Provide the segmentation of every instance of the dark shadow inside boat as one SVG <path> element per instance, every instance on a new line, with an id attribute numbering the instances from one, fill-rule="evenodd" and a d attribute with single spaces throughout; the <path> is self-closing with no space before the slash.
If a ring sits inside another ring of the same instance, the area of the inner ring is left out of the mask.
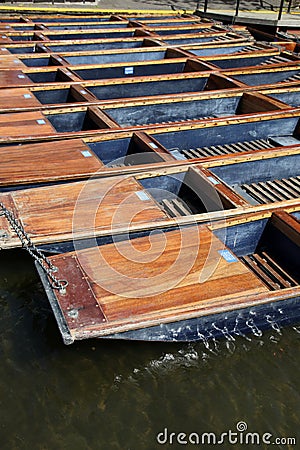
<path id="1" fill-rule="evenodd" d="M 290 68 L 292 69 L 285 68 L 285 71 L 283 68 L 280 70 L 254 72 L 251 72 L 244 74 L 231 75 L 234 80 L 240 81 L 248 85 L 253 86 L 257 86 L 261 85 L 278 83 L 283 82 L 289 82 L 300 81 L 300 68 Z"/>
<path id="2" fill-rule="evenodd" d="M 218 44 L 213 45 L 196 49 L 185 48 L 193 55 L 200 57 L 205 57 L 221 55 L 228 55 L 232 55 L 243 52 L 249 53 L 253 52 L 254 53 L 259 50 L 263 50 L 263 47 L 261 48 L 253 44 L 248 42 L 249 43 L 229 44 L 225 45 L 218 42 Z M 213 59 L 211 62 L 214 63 Z"/>
<path id="3" fill-rule="evenodd" d="M 27 34 L 23 33 L 21 33 L 17 35 L 9 35 L 9 38 L 13 41 L 17 41 L 15 42 L 22 41 L 33 41 L 35 40 L 35 36 L 34 33 Z"/>
<path id="4" fill-rule="evenodd" d="M 234 83 L 224 77 L 214 74 L 209 74 L 198 78 L 186 76 L 184 79 L 170 79 L 161 81 L 149 82 L 138 82 L 124 83 L 109 85 L 91 86 L 87 89 L 94 94 L 99 100 L 107 100 L 115 98 L 125 98 L 144 97 L 145 95 L 150 96 L 172 94 L 178 94 L 188 92 L 198 92 L 211 90 L 236 88 Z"/>
<path id="5" fill-rule="evenodd" d="M 300 61 L 298 57 L 294 57 L 291 55 L 284 54 L 284 56 L 278 55 L 272 55 L 274 56 L 266 55 L 257 56 L 256 57 L 254 53 L 252 56 L 245 56 L 247 57 L 242 56 L 238 58 L 231 58 L 221 59 L 215 58 L 211 60 L 206 61 L 213 64 L 217 67 L 223 69 L 228 69 L 251 66 L 259 66 L 261 65 L 266 66 L 275 64 L 284 63 L 282 62 L 291 63 L 296 60 Z M 193 53 L 197 54 L 194 50 Z"/>
<path id="6" fill-rule="evenodd" d="M 45 55 L 37 58 L 26 58 L 22 59 L 22 63 L 26 65 L 28 67 L 35 67 L 54 66 L 61 66 L 62 62 L 61 58 L 58 59 L 52 56 Z"/>
<path id="7" fill-rule="evenodd" d="M 248 202 L 253 205 L 283 201 L 300 198 L 300 154 L 296 154 L 280 157 L 256 160 L 237 164 L 215 167 L 209 170 L 221 180 L 233 189 Z"/>
<path id="8" fill-rule="evenodd" d="M 82 131 L 102 129 L 109 128 L 109 125 L 105 121 L 106 115 L 102 113 L 96 108 L 85 108 L 85 109 L 73 112 L 62 113 L 56 114 L 51 114 L 47 115 L 47 118 L 50 122 L 57 132 L 67 133 L 68 132 Z"/>
<path id="9" fill-rule="evenodd" d="M 168 60 L 163 60 L 162 62 L 151 64 L 123 65 L 112 67 L 98 67 L 79 69 L 74 69 L 73 72 L 84 80 L 89 80 L 113 78 L 125 78 L 132 77 L 158 75 L 182 73 L 186 72 L 205 71 L 211 70 L 208 66 L 199 62 L 195 65 L 190 60 L 177 62 L 168 62 Z"/>
<path id="10" fill-rule="evenodd" d="M 144 61 L 159 60 L 167 58 L 167 50 L 151 50 L 153 51 L 142 52 L 134 52 L 106 53 L 95 55 L 88 55 L 66 56 L 65 58 L 68 63 L 72 65 L 87 64 L 101 64 L 117 62 L 125 62 Z"/>
<path id="11" fill-rule="evenodd" d="M 165 161 L 162 155 L 164 153 L 163 148 L 161 156 L 158 152 L 158 145 L 154 142 L 146 142 L 138 135 L 134 133 L 131 138 L 119 139 L 108 141 L 101 141 L 88 144 L 89 147 L 104 165 L 111 167 L 134 166 L 132 165 L 157 163 Z"/>
<path id="12" fill-rule="evenodd" d="M 71 23 L 84 22 L 106 22 L 110 20 L 109 18 L 101 18 L 101 16 L 97 17 L 82 17 L 84 16 L 76 17 L 72 16 L 70 17 L 47 17 L 31 18 L 32 22 L 37 23 L 57 23 L 55 22 L 62 23 L 66 23 L 73 22 Z"/>
<path id="13" fill-rule="evenodd" d="M 211 127 L 200 128 L 191 130 L 170 131 L 167 133 L 155 133 L 155 139 L 172 153 L 175 158 L 180 159 L 208 158 L 214 156 L 220 156 L 228 154 L 251 153 L 276 147 L 295 145 L 300 145 L 300 128 L 299 117 L 276 118 L 262 121 L 255 121 L 247 120 L 247 122 L 216 126 L 214 125 L 213 133 Z"/>
<path id="14" fill-rule="evenodd" d="M 300 89 L 298 89 L 293 91 L 291 90 L 283 91 L 267 94 L 271 97 L 281 101 L 287 104 L 292 107 L 299 107 L 300 105 Z M 299 74 L 297 78 L 299 78 L 298 79 L 300 83 L 300 68 L 299 70 Z"/>
<path id="15" fill-rule="evenodd" d="M 179 45 L 177 46 L 196 44 L 201 44 L 207 42 L 217 42 L 219 41 L 217 36 L 215 36 L 217 35 L 213 36 L 185 37 L 187 38 L 179 37 L 169 38 L 168 36 L 164 37 L 161 38 L 163 43 L 166 45 L 170 46 Z M 188 31 L 191 32 L 193 31 Z"/>
<path id="16" fill-rule="evenodd" d="M 206 34 L 205 38 L 206 36 L 207 38 L 207 34 L 211 33 L 217 33 L 221 34 L 221 33 L 220 29 L 213 26 L 208 28 L 198 27 L 192 26 L 194 27 L 184 28 L 189 24 L 185 23 L 185 26 L 182 27 L 178 26 L 175 28 L 156 29 L 156 25 L 155 23 L 155 28 L 150 29 L 150 31 L 152 31 L 161 36 L 175 35 L 192 34 L 198 34 L 201 39 L 201 34 Z M 222 31 L 224 34 L 224 29 Z"/>
<path id="17" fill-rule="evenodd" d="M 279 109 L 277 105 L 270 102 L 267 97 L 259 98 L 254 94 L 240 93 L 241 94 L 229 95 L 211 96 L 208 98 L 204 98 L 188 101 L 181 100 L 169 102 L 159 103 L 122 107 L 109 108 L 105 110 L 107 114 L 115 120 L 120 126 L 124 127 L 162 123 L 168 123 L 182 121 L 189 121 L 235 115 L 260 112 L 269 110 L 270 111 Z"/>
<path id="18" fill-rule="evenodd" d="M 35 83 L 44 83 L 55 82 L 70 81 L 70 78 L 64 72 L 59 69 L 52 69 L 54 70 L 46 71 L 34 72 L 30 73 L 26 73 L 27 77 L 32 81 Z"/>
<path id="19" fill-rule="evenodd" d="M 73 25 L 68 24 L 62 25 L 49 25 L 47 28 L 50 30 L 80 30 L 91 29 L 95 30 L 97 29 L 120 28 L 126 28 L 127 26 L 127 22 L 123 22 L 119 21 L 120 22 L 116 22 L 110 23 L 109 22 L 103 23 L 95 23 L 90 25 L 84 24 Z"/>
<path id="20" fill-rule="evenodd" d="M 270 290 L 275 290 L 293 287 L 300 285 L 300 234 L 294 229 L 288 226 L 285 217 L 289 215 L 285 213 L 283 215 L 274 213 L 271 218 L 251 221 L 236 225 L 227 227 L 225 233 L 223 229 L 213 231 L 234 254 L 238 258 L 259 277 Z"/>
<path id="21" fill-rule="evenodd" d="M 31 45 L 19 47 L 15 46 L 15 45 L 11 47 L 7 47 L 7 49 L 10 53 L 15 54 L 27 54 L 36 53 L 36 45 L 34 44 L 35 45 Z"/>
<path id="22" fill-rule="evenodd" d="M 59 53 L 64 52 L 85 52 L 101 50 L 120 49 L 121 53 L 121 49 L 132 48 L 139 48 L 143 47 L 143 40 L 133 41 L 126 41 L 104 42 L 98 42 L 96 41 L 92 43 L 85 43 L 83 42 L 79 43 L 75 43 L 55 45 L 47 45 L 48 48 L 53 52 Z M 127 37 L 124 33 L 124 36 L 118 36 L 121 38 L 131 37 L 128 33 Z M 78 36 L 77 39 L 81 39 Z M 94 55 L 90 55 L 91 58 Z"/>
<path id="23" fill-rule="evenodd" d="M 46 90 L 32 91 L 32 94 L 38 99 L 41 104 L 54 104 L 71 103 L 87 101 L 84 97 L 84 93 L 80 97 L 80 90 L 78 91 L 71 87 L 70 88 L 56 89 Z M 87 91 L 82 90 L 83 93 Z"/>
<path id="24" fill-rule="evenodd" d="M 128 29 L 123 31 L 118 31 L 112 32 L 114 31 L 102 32 L 80 33 L 56 34 L 47 34 L 47 38 L 51 41 L 64 41 L 83 40 L 87 39 L 94 40 L 108 39 L 127 38 L 133 37 L 135 33 L 135 30 Z M 60 45 L 59 51 L 68 51 L 67 47 L 74 45 L 71 42 L 70 45 Z M 56 47 L 54 45 L 54 50 Z"/>

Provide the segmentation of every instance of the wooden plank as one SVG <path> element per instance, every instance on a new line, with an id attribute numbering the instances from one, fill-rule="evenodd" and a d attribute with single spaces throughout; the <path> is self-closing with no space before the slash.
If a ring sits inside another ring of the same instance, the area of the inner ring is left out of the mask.
<path id="1" fill-rule="evenodd" d="M 7 197 L 13 200 L 17 211 L 22 219 L 23 225 L 27 233 L 39 239 L 44 238 L 51 241 L 73 238 L 85 231 L 91 235 L 100 230 L 112 230 L 116 227 L 134 224 L 147 224 L 147 222 L 165 220 L 167 216 L 149 194 L 145 192 L 140 184 L 132 177 L 120 176 L 66 184 L 57 186 L 34 188 L 21 191 L 13 191 L 9 193 L 0 195 L 0 200 L 5 202 Z"/>
<path id="2" fill-rule="evenodd" d="M 50 142 L 45 148 L 45 144 L 38 143 L 33 145 L 15 146 L 0 148 L 0 156 L 1 160 L 0 169 L 0 186 L 20 184 L 25 184 L 41 182 L 57 181 L 67 179 L 74 179 L 86 176 L 91 176 L 103 168 L 103 164 L 80 139 L 62 142 L 58 141 Z"/>
<path id="3" fill-rule="evenodd" d="M 261 264 L 275 279 L 282 287 L 287 288 L 291 287 L 291 283 L 281 276 L 282 273 L 284 273 L 285 277 L 288 278 L 288 274 L 287 273 L 282 271 L 281 267 L 273 260 L 271 258 L 267 258 L 267 256 L 265 252 L 264 252 L 262 257 L 258 254 L 253 254 L 253 256 L 257 262 Z M 273 270 L 275 269 L 269 264 L 272 263 L 274 267 L 275 266 L 277 270 Z"/>
<path id="4" fill-rule="evenodd" d="M 105 316 L 90 287 L 89 281 L 81 267 L 75 255 L 70 258 L 62 256 L 52 258 L 52 264 L 59 266 L 63 265 L 63 275 L 69 282 L 65 294 L 62 294 L 58 291 L 56 291 L 56 295 L 59 302 L 59 305 L 64 314 L 64 318 L 71 335 L 81 330 L 82 327 L 95 324 L 102 325 L 106 320 Z M 55 274 L 60 280 L 62 275 L 60 270 Z"/>
<path id="5" fill-rule="evenodd" d="M 34 107 L 42 107 L 42 105 L 30 90 L 26 88 L 15 88 L 13 89 L 0 89 L 0 110 L 3 110 L 19 108 L 26 109 Z"/>
<path id="6" fill-rule="evenodd" d="M 237 305 L 241 299 L 256 294 L 269 292 L 267 288 L 241 261 L 227 262 L 219 253 L 225 246 L 205 227 L 193 227 L 167 233 L 162 236 L 158 234 L 151 236 L 151 246 L 148 237 L 136 239 L 134 243 L 126 241 L 94 248 L 78 251 L 76 256 L 86 276 L 96 299 L 106 318 L 106 322 L 91 325 L 95 318 L 94 314 L 90 315 L 90 326 L 84 325 L 74 337 L 78 338 L 88 332 L 93 330 L 101 334 L 108 334 L 117 330 L 122 331 L 165 321 L 173 321 L 184 316 L 191 308 L 195 311 L 201 309 L 209 313 L 211 300 L 220 310 L 229 301 L 235 301 Z M 71 253 L 55 259 L 55 263 L 59 268 L 60 277 L 66 278 L 64 268 L 67 260 L 75 255 Z M 133 247 L 139 255 L 147 255 L 147 260 L 135 260 L 136 254 L 132 255 Z M 200 241 L 202 245 L 195 245 Z"/>
<path id="7" fill-rule="evenodd" d="M 300 188 L 292 182 L 292 180 L 284 178 L 282 181 L 290 190 L 290 192 L 293 192 L 293 196 L 297 196 L 296 197 L 300 195 Z"/>
<path id="8" fill-rule="evenodd" d="M 275 196 L 276 196 L 277 200 L 283 200 L 283 201 L 290 198 L 286 193 L 286 192 L 281 189 L 281 188 L 277 186 L 271 181 L 264 182 L 267 186 Z"/>
<path id="9" fill-rule="evenodd" d="M 275 202 L 282 199 L 275 194 L 275 196 L 272 191 L 266 183 L 262 182 L 258 182 L 257 184 L 255 183 L 252 184 L 255 186 L 256 190 L 257 189 L 264 195 L 272 202 Z"/>
<path id="10" fill-rule="evenodd" d="M 0 132 L 1 138 L 11 138 L 24 136 L 28 137 L 46 134 L 54 134 L 55 130 L 47 119 L 43 114 L 38 111 L 32 111 L 34 112 L 11 113 L 0 115 Z"/>
<path id="11" fill-rule="evenodd" d="M 262 192 L 257 190 L 255 185 L 254 187 L 253 185 L 255 184 L 248 185 L 250 184 L 244 184 L 240 187 L 242 187 L 242 189 L 246 190 L 246 192 L 256 200 L 264 204 L 269 202 L 269 200 Z"/>
<path id="12" fill-rule="evenodd" d="M 32 85 L 34 84 L 32 80 L 25 74 L 20 70 L 0 70 L 0 88 L 6 88 L 10 86 L 19 86 Z"/>
<path id="13" fill-rule="evenodd" d="M 272 214 L 271 223 L 298 246 L 300 247 L 300 224 L 297 219 L 283 211 L 277 211 Z"/>
<path id="14" fill-rule="evenodd" d="M 11 54 L 7 55 L 1 54 L 0 63 L 0 70 L 4 69 L 8 69 L 17 70 L 22 69 L 26 67 L 19 58 L 14 55 Z M 1 46 L 1 42 L 0 44 Z"/>
<path id="15" fill-rule="evenodd" d="M 296 191 L 288 186 L 284 181 L 286 181 L 283 179 L 279 180 L 275 179 L 273 183 L 278 186 L 285 190 L 288 193 L 289 197 L 289 198 L 293 198 L 298 197 L 298 195 Z"/>

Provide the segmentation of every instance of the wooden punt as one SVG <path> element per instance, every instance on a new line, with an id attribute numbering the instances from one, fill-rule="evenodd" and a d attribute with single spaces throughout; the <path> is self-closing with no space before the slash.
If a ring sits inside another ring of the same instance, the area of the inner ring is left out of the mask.
<path id="1" fill-rule="evenodd" d="M 126 23 L 116 22 L 111 22 L 109 27 L 104 26 L 96 28 L 80 29 L 74 29 L 50 30 L 45 27 L 39 27 L 40 29 L 25 30 L 15 31 L 10 30 L 6 31 L 0 35 L 1 43 L 12 42 L 18 43 L 26 41 L 37 42 L 41 41 L 46 42 L 57 41 L 84 40 L 88 39 L 99 40 L 107 38 L 117 38 L 139 36 L 154 36 L 160 39 L 177 39 L 181 36 L 186 37 L 187 34 L 198 35 L 199 38 L 207 39 L 211 35 L 216 37 L 230 35 L 234 37 L 239 36 L 239 34 L 225 29 L 219 26 L 211 25 L 190 25 L 190 24 L 173 27 L 166 27 L 158 29 L 153 27 L 143 29 L 139 28 L 127 27 Z"/>
<path id="2" fill-rule="evenodd" d="M 214 183 L 223 185 L 224 192 L 228 189 L 232 190 L 240 196 L 245 206 L 252 205 L 266 204 L 295 199 L 300 199 L 300 155 L 298 147 L 293 154 L 285 155 L 277 154 L 276 156 L 262 159 L 255 154 L 249 159 L 245 161 L 241 161 L 235 165 L 230 164 L 230 160 L 220 166 L 212 164 L 209 169 L 203 169 L 203 175 L 214 181 Z"/>
<path id="3" fill-rule="evenodd" d="M 0 150 L 1 159 L 0 172 L 0 190 L 4 191 L 60 182 L 64 181 L 106 177 L 115 175 L 132 174 L 139 172 L 150 172 L 155 169 L 159 169 L 162 174 L 165 168 L 175 167 L 180 171 L 186 171 L 188 165 L 201 163 L 202 167 L 208 169 L 217 165 L 228 165 L 246 162 L 250 160 L 266 160 L 270 158 L 278 158 L 299 153 L 300 143 L 295 144 L 296 140 L 292 141 L 292 145 L 288 145 L 289 141 L 285 135 L 285 141 L 277 141 L 274 135 L 267 138 L 233 143 L 201 148 L 194 147 L 181 153 L 176 149 L 167 149 L 155 138 L 155 134 L 150 135 L 144 132 L 133 132 L 128 138 L 119 138 L 119 133 L 110 133 L 97 139 L 93 138 L 73 139 L 65 141 L 56 141 L 48 142 L 46 149 L 44 143 L 35 143 L 13 146 L 3 146 Z M 208 175 L 212 180 L 216 181 L 213 176 Z M 39 170 L 43 166 L 43 173 Z"/>
<path id="4" fill-rule="evenodd" d="M 234 80 L 241 82 L 248 86 L 259 87 L 265 87 L 270 85 L 284 83 L 286 87 L 299 83 L 300 74 L 300 70 L 299 63 L 295 62 L 294 64 L 285 63 L 283 64 L 273 65 L 269 67 L 263 66 L 254 68 L 233 69 L 221 71 L 226 76 L 228 76 Z"/>
<path id="5" fill-rule="evenodd" d="M 197 64 L 189 60 L 181 66 L 187 71 L 179 74 L 148 77 L 135 77 L 127 78 L 116 83 L 115 79 L 111 80 L 106 80 L 104 84 L 102 80 L 84 82 L 80 84 L 75 83 L 63 84 L 61 83 L 59 87 L 51 85 L 45 86 L 41 86 L 0 89 L 0 112 L 12 112 L 40 110 L 56 107 L 60 108 L 64 106 L 85 106 L 102 103 L 108 103 L 119 98 L 120 100 L 141 97 L 146 99 L 152 96 L 178 94 L 184 95 L 194 93 L 219 91 L 238 88 L 243 89 L 243 85 L 238 82 L 234 82 L 228 77 L 206 71 L 192 72 L 188 71 L 196 68 Z"/>
<path id="6" fill-rule="evenodd" d="M 131 61 L 142 61 L 163 59 L 165 56 L 162 52 L 166 53 L 166 57 L 192 57 L 190 52 L 187 54 L 177 49 L 178 45 L 185 50 L 201 52 L 202 55 L 208 57 L 215 54 L 233 54 L 245 52 L 246 53 L 259 51 L 262 56 L 279 55 L 278 49 L 270 45 L 262 45 L 258 47 L 242 35 L 234 35 L 231 33 L 223 33 L 224 40 L 221 43 L 201 41 L 192 43 L 192 44 L 187 43 L 186 38 L 179 38 L 176 43 L 166 40 L 159 40 L 153 37 L 125 37 L 95 40 L 91 39 L 82 40 L 42 42 L 29 43 L 7 43 L 0 48 L 1 55 L 6 56 L 15 55 L 14 59 L 19 59 L 22 64 L 29 67 L 43 67 L 47 65 L 59 65 L 100 64 Z M 56 58 L 60 57 L 60 60 L 55 59 L 51 62 L 45 59 L 47 56 Z M 198 35 L 192 35 L 187 39 L 199 39 Z M 92 62 L 88 57 L 92 57 Z"/>
<path id="7" fill-rule="evenodd" d="M 126 15 L 114 14 L 107 15 L 97 14 L 91 15 L 65 14 L 37 14 L 12 15 L 0 14 L 0 23 L 5 24 L 27 24 L 25 23 L 43 24 L 57 26 L 62 26 L 72 24 L 93 23 L 102 22 L 119 21 L 128 23 L 137 23 L 141 25 L 149 23 L 150 24 L 156 24 L 156 26 L 165 26 L 169 24 L 198 23 L 222 23 L 190 14 L 175 14 L 156 15 L 148 14 L 136 16 L 132 15 L 128 12 Z"/>
<path id="8" fill-rule="evenodd" d="M 257 330 L 266 325 L 266 316 L 273 323 L 282 324 L 299 320 L 300 280 L 299 276 L 300 224 L 295 217 L 282 209 L 273 213 L 249 215 L 210 226 L 205 225 L 186 227 L 156 234 L 135 236 L 129 239 L 125 237 L 117 242 L 78 246 L 73 250 L 51 256 L 50 260 L 58 269 L 57 273 L 62 280 L 73 280 L 63 293 L 53 288 L 44 273 L 38 269 L 64 341 L 67 345 L 77 340 L 96 337 L 153 341 L 206 341 L 209 335 L 234 336 Z"/>
<path id="9" fill-rule="evenodd" d="M 239 55 L 233 55 L 229 58 L 225 56 L 225 55 L 221 57 L 217 55 L 216 57 L 201 57 L 201 61 L 202 60 L 219 68 L 220 69 L 230 69 L 242 67 L 254 67 L 262 65 L 263 66 L 273 66 L 278 65 L 283 63 L 287 63 L 291 65 L 298 61 L 300 57 L 295 54 L 288 52 L 283 51 L 275 55 L 272 52 L 268 55 L 256 53 L 255 52 L 251 53 L 249 51 L 249 56 Z M 200 51 L 192 51 L 191 53 L 195 55 L 195 56 L 199 56 Z"/>
<path id="10" fill-rule="evenodd" d="M 95 50 L 101 50 L 101 44 L 104 50 L 106 45 L 109 51 L 109 44 L 112 48 L 122 47 L 122 42 L 127 42 L 133 46 L 135 41 L 137 42 L 136 47 L 141 41 L 145 47 L 165 46 L 164 41 L 154 36 L 134 36 L 127 38 L 125 37 L 100 39 L 97 41 L 89 39 L 83 40 L 59 41 L 26 43 L 12 43 L 6 42 L 0 49 L 2 55 L 10 53 L 16 55 L 21 59 L 29 60 L 45 56 L 38 53 L 44 53 L 59 54 L 64 57 L 75 55 L 84 56 L 87 51 L 92 52 L 91 55 L 99 53 Z M 278 47 L 275 52 L 274 45 L 269 45 L 259 44 L 259 46 L 252 46 L 253 42 L 242 34 L 224 33 L 221 40 L 216 42 L 208 42 L 188 44 L 183 40 L 196 37 L 199 35 L 192 35 L 187 38 L 185 37 L 179 38 L 177 45 L 182 45 L 187 48 L 197 49 L 201 48 L 203 56 L 226 53 L 225 47 L 228 46 L 228 54 L 240 52 L 245 48 L 247 52 L 257 50 L 274 50 L 276 55 L 278 52 Z M 31 63 L 31 65 L 44 65 L 42 61 L 39 63 Z"/>
<path id="11" fill-rule="evenodd" d="M 241 195 L 228 187 L 225 183 L 216 181 L 215 175 L 208 175 L 200 165 L 176 167 L 165 167 L 139 173 L 101 178 L 92 177 L 89 180 L 37 187 L 30 187 L 26 189 L 21 185 L 19 190 L 0 193 L 0 202 L 6 206 L 22 224 L 27 234 L 36 244 L 55 243 L 99 236 L 118 235 L 122 233 L 182 225 L 236 216 L 246 211 L 270 211 L 269 204 L 254 205 L 244 200 Z M 10 228 L 4 217 L 0 217 L 2 235 L 0 239 L 0 247 L 5 248 L 17 247 L 21 245 L 18 237 Z M 299 198 L 295 195 L 286 199 L 277 199 L 270 206 L 274 209 L 285 206 L 292 208 L 299 204 Z M 293 161 L 299 161 L 299 153 L 288 157 Z M 224 172 L 231 166 L 226 165 Z M 209 169 L 212 173 L 218 169 Z M 232 171 L 236 171 L 235 164 Z"/>
<path id="12" fill-rule="evenodd" d="M 278 88 L 273 88 L 262 90 L 260 92 L 265 95 L 269 96 L 274 99 L 276 99 L 285 103 L 291 107 L 299 107 L 300 105 L 300 74 L 294 76 L 294 79 L 297 80 L 298 85 L 294 86 L 295 87 L 289 86 L 290 87 L 281 86 Z"/>
<path id="13" fill-rule="evenodd" d="M 193 56 L 189 51 L 181 50 L 175 48 L 153 47 L 145 48 L 141 49 L 132 49 L 131 56 L 125 49 L 123 56 L 118 49 L 112 53 L 102 52 L 98 52 L 68 57 L 68 61 L 76 59 L 76 65 L 63 64 L 63 58 L 60 56 L 49 55 L 37 58 L 44 60 L 53 61 L 54 65 L 62 64 L 61 66 L 35 67 L 23 67 L 18 58 L 13 60 L 11 55 L 5 55 L 2 62 L 4 67 L 0 70 L 0 87 L 4 88 L 39 85 L 68 82 L 78 83 L 83 80 L 88 80 L 114 78 L 119 80 L 128 78 L 131 76 L 145 76 L 149 75 L 169 73 L 173 74 L 181 70 L 185 70 L 183 65 L 189 58 L 192 62 Z M 194 68 L 191 61 L 187 70 L 194 71 L 210 70 L 211 71 L 219 71 L 219 68 L 210 63 L 207 59 L 203 58 L 194 62 Z M 287 77 L 291 76 L 299 71 L 299 66 L 296 60 L 292 60 L 286 65 Z M 100 58 L 103 64 L 86 64 L 89 58 L 96 61 Z M 278 64 L 271 62 L 270 61 L 267 66 L 270 70 L 278 68 Z M 261 54 L 263 59 L 268 59 L 269 50 L 264 49 Z M 245 61 L 249 59 L 249 58 L 240 54 L 241 67 Z M 113 63 L 109 63 L 105 62 L 105 58 L 112 58 Z M 276 56 L 277 49 L 270 51 Z M 232 55 L 226 59 L 230 60 L 235 57 Z M 224 74 L 231 75 L 229 71 L 224 72 Z M 238 75 L 233 72 L 233 76 Z M 279 67 L 282 68 L 282 62 Z M 129 61 L 125 60 L 129 57 Z"/>
<path id="14" fill-rule="evenodd" d="M 84 178 L 91 176 L 97 170 L 97 176 L 105 176 L 116 173 L 131 173 L 137 170 L 149 170 L 154 165 L 163 162 L 176 165 L 181 165 L 200 162 L 207 167 L 212 162 L 221 160 L 223 165 L 233 158 L 238 161 L 251 158 L 256 154 L 256 158 L 267 158 L 269 154 L 280 152 L 287 154 L 291 153 L 300 145 L 299 130 L 300 113 L 280 112 L 272 115 L 266 114 L 241 117 L 215 121 L 211 120 L 195 124 L 191 127 L 177 126 L 170 126 L 164 129 L 148 130 L 147 134 L 138 132 L 106 133 L 96 136 L 62 142 L 58 141 L 48 142 L 46 146 L 42 143 L 13 146 L 2 146 L 0 150 L 2 163 L 0 167 L 0 183 L 2 187 L 12 185 L 41 183 L 43 179 L 47 182 L 58 180 Z M 44 168 L 42 177 L 40 173 L 40 167 Z M 23 166 L 26 159 L 27 167 Z"/>
<path id="15" fill-rule="evenodd" d="M 210 55 L 230 53 L 229 59 L 236 54 L 241 57 L 245 57 L 249 54 L 260 56 L 266 60 L 270 57 L 279 55 L 278 49 L 272 46 L 263 46 L 257 49 L 257 46 L 250 43 L 243 37 L 229 38 L 220 45 L 213 42 L 209 43 L 205 42 L 196 44 L 189 45 L 182 43 L 182 51 L 175 46 L 168 46 L 163 42 L 157 42 L 151 38 L 143 39 L 135 38 L 119 41 L 113 41 L 121 48 L 109 49 L 109 46 L 112 41 L 105 42 L 92 40 L 67 42 L 68 41 L 59 41 L 49 46 L 45 43 L 41 44 L 27 46 L 8 46 L 2 47 L 3 56 L 12 58 L 21 62 L 12 64 L 8 69 L 16 67 L 16 64 L 31 67 L 44 67 L 48 65 L 81 66 L 90 66 L 93 64 L 112 64 L 116 63 L 121 64 L 126 62 L 130 63 L 147 61 L 151 62 L 167 58 L 193 58 L 201 56 L 201 61 L 207 64 L 207 68 L 211 66 L 209 61 Z M 134 46 L 137 48 L 126 48 L 122 49 L 122 45 Z M 10 53 L 17 52 L 17 54 L 13 57 L 7 53 L 8 49 Z M 101 50 L 101 46 L 108 46 L 107 50 Z M 18 55 L 21 51 L 26 52 L 22 55 Z"/>
<path id="16" fill-rule="evenodd" d="M 171 55 L 169 58 L 144 62 L 117 63 L 98 65 L 95 64 L 66 67 L 48 67 L 25 69 L 16 69 L 14 60 L 4 58 L 4 64 L 14 64 L 10 70 L 0 70 L 0 89 L 5 89 L 11 87 L 31 87 L 64 86 L 66 83 L 79 84 L 90 81 L 105 80 L 105 83 L 114 84 L 133 81 L 142 76 L 144 80 L 160 80 L 161 75 L 166 79 L 171 76 L 179 76 L 183 77 L 190 73 L 205 71 L 212 71 L 211 67 L 203 63 L 191 60 L 176 53 L 171 54 L 169 49 L 165 55 Z M 51 60 L 61 62 L 60 57 L 46 56 Z"/>
<path id="17" fill-rule="evenodd" d="M 249 156 L 255 152 L 268 149 L 275 147 L 285 147 L 293 145 L 299 145 L 299 112 L 285 112 L 281 111 L 276 113 L 265 113 L 228 118 L 225 120 L 209 120 L 204 123 L 194 124 L 188 129 L 182 125 L 178 127 L 167 127 L 163 130 L 159 130 L 157 126 L 155 130 L 148 129 L 147 133 L 155 137 L 156 140 L 173 154 L 177 159 L 212 158 L 229 157 L 228 155 L 238 156 L 244 153 L 249 153 Z M 94 138 L 90 138 L 91 143 Z"/>
<path id="18" fill-rule="evenodd" d="M 88 80 L 91 78 L 113 68 L 94 67 L 90 69 L 78 69 L 75 76 L 89 79 L 81 82 L 75 81 L 68 83 L 59 82 L 59 87 L 50 83 L 38 83 L 27 87 L 0 89 L 0 112 L 6 112 L 40 109 L 47 109 L 53 107 L 60 107 L 67 104 L 81 105 L 93 104 L 112 99 L 120 99 L 145 96 L 145 92 L 152 96 L 166 94 L 199 92 L 209 90 L 233 89 L 248 90 L 257 90 L 257 85 L 254 85 L 254 80 L 265 82 L 271 80 L 271 84 L 259 85 L 269 88 L 260 92 L 265 95 L 270 95 L 294 107 L 300 106 L 297 97 L 297 86 L 300 80 L 300 70 L 298 66 L 288 67 L 282 66 L 275 72 L 269 69 L 257 70 L 249 70 L 238 78 L 234 72 L 230 78 L 225 72 L 214 73 L 205 72 L 206 67 L 201 63 L 191 59 L 180 62 L 128 67 L 127 65 L 115 67 L 115 71 L 124 73 L 126 68 L 130 73 L 142 73 L 147 70 L 155 72 L 163 71 L 180 70 L 179 73 L 148 76 L 129 76 L 122 78 L 115 78 L 103 80 Z M 55 77 L 56 69 L 50 69 L 44 75 Z M 284 82 L 284 86 L 280 86 L 277 96 L 277 84 Z M 35 78 L 44 74 L 43 73 L 34 74 Z M 243 84 L 249 80 L 250 85 Z"/>
<path id="19" fill-rule="evenodd" d="M 81 137 L 101 133 L 106 130 L 136 130 L 149 129 L 159 126 L 163 128 L 175 123 L 184 125 L 193 124 L 197 121 L 215 121 L 216 118 L 248 115 L 248 118 L 257 114 L 260 118 L 260 113 L 280 111 L 289 108 L 287 105 L 277 100 L 254 93 L 231 92 L 209 92 L 191 96 L 172 95 L 160 96 L 159 98 L 137 99 L 113 103 L 104 103 L 92 106 L 63 107 L 46 110 L 11 113 L 4 113 L 0 115 L 0 124 L 2 131 L 0 139 L 1 143 L 25 142 L 42 139 L 47 140 Z M 184 103 L 185 108 L 181 108 Z"/>

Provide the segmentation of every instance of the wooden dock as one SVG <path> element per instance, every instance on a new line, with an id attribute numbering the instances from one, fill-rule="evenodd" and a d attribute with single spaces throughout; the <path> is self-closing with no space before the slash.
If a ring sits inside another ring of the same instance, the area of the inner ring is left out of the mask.
<path id="1" fill-rule="evenodd" d="M 240 25 L 227 25 L 191 14 L 158 16 L 90 15 L 65 16 L 64 15 L 0 15 L 0 154 L 0 249 L 23 247 L 34 256 L 39 273 L 65 343 L 92 337 L 162 341 L 186 341 L 203 339 L 207 330 L 212 335 L 225 329 L 234 334 L 250 332 L 254 315 L 261 325 L 266 314 L 282 323 L 299 320 L 300 276 L 300 62 L 297 32 L 279 32 L 274 35 Z"/>

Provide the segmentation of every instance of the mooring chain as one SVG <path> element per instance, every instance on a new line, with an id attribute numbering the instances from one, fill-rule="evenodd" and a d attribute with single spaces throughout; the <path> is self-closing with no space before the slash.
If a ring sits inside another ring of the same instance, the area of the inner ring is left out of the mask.
<path id="1" fill-rule="evenodd" d="M 52 263 L 35 245 L 28 234 L 24 229 L 20 221 L 16 218 L 12 212 L 8 210 L 4 204 L 0 201 L 0 216 L 4 216 L 7 220 L 9 224 L 14 231 L 17 235 L 21 242 L 22 246 L 38 263 L 47 274 L 51 281 L 51 287 L 58 290 L 62 294 L 66 294 L 66 288 L 68 285 L 68 280 L 59 280 L 53 273 L 58 271 L 58 268 L 52 264 Z"/>

